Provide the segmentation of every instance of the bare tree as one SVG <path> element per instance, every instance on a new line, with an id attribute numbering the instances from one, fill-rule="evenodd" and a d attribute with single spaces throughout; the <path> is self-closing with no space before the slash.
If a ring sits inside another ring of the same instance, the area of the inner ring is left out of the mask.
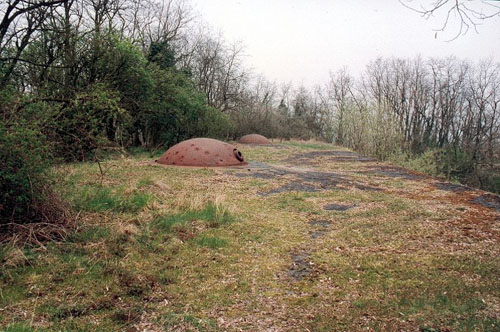
<path id="1" fill-rule="evenodd" d="M 37 33 L 47 18 L 49 11 L 54 8 L 60 6 L 69 0 L 49 0 L 45 1 L 27 0 L 9 0 L 0 4 L 0 55 L 2 62 L 6 63 L 6 69 L 0 80 L 0 86 L 4 86 L 8 81 L 18 63 L 24 61 L 29 62 L 21 57 L 23 52 Z M 32 63 L 36 65 L 39 63 Z"/>
<path id="2" fill-rule="evenodd" d="M 478 31 L 478 26 L 487 20 L 496 17 L 500 17 L 500 0 L 431 0 L 421 1 L 420 6 L 414 4 L 414 0 L 399 0 L 402 5 L 421 14 L 425 18 L 427 19 L 436 15 L 444 15 L 444 20 L 442 26 L 436 30 L 436 37 L 438 32 L 445 31 L 453 20 L 458 20 L 459 27 L 457 32 L 451 41 L 466 33 L 471 29 Z"/>

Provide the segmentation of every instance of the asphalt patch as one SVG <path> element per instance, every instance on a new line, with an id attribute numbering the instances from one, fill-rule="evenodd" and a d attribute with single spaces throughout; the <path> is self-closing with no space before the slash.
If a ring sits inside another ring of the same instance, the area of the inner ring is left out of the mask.
<path id="1" fill-rule="evenodd" d="M 287 175 L 294 175 L 297 179 L 287 183 L 278 188 L 271 190 L 271 191 L 259 193 L 262 196 L 266 196 L 279 193 L 296 191 L 301 192 L 315 192 L 339 189 L 344 190 L 351 187 L 365 191 L 381 191 L 381 188 L 366 185 L 350 179 L 349 178 L 336 173 L 328 172 L 306 171 L 296 171 L 292 169 L 287 170 L 280 168 L 274 168 L 271 166 L 266 169 L 259 169 L 247 173 L 237 174 L 235 176 L 244 177 L 253 177 L 263 179 L 272 179 Z"/>
<path id="2" fill-rule="evenodd" d="M 294 181 L 286 184 L 282 186 L 265 193 L 259 193 L 260 196 L 267 196 L 275 194 L 278 194 L 286 192 L 318 192 L 321 190 L 312 184 L 304 183 L 298 181 Z"/>
<path id="3" fill-rule="evenodd" d="M 327 232 L 332 223 L 330 220 L 326 220 L 320 219 L 318 220 L 313 220 L 309 222 L 309 225 L 313 226 L 314 228 L 313 230 L 309 231 L 309 234 L 312 239 L 316 239 L 321 237 L 325 235 Z"/>
<path id="4" fill-rule="evenodd" d="M 482 195 L 477 197 L 471 200 L 470 201 L 470 202 L 482 205 L 483 206 L 491 209 L 495 209 L 496 211 L 500 212 L 500 196 L 492 194 L 484 194 Z"/>
<path id="5" fill-rule="evenodd" d="M 398 167 L 388 166 L 379 166 L 377 167 L 373 167 L 369 170 L 360 172 L 361 173 L 379 175 L 388 177 L 393 178 L 400 178 L 408 180 L 421 180 L 427 178 L 425 175 L 416 173 L 406 169 Z"/>
<path id="6" fill-rule="evenodd" d="M 291 256 L 292 260 L 292 264 L 287 272 L 288 277 L 289 277 L 296 281 L 299 281 L 311 275 L 313 270 L 312 265 L 310 261 L 310 255 L 305 252 L 300 252 L 296 253 L 292 253 Z"/>
<path id="7" fill-rule="evenodd" d="M 320 151 L 312 151 L 303 153 L 295 154 L 290 157 L 284 161 L 293 163 L 300 162 L 306 164 L 311 164 L 313 160 L 320 157 L 328 159 L 329 161 L 338 162 L 375 162 L 378 160 L 373 158 L 362 156 L 360 154 L 349 151 L 335 150 L 324 150 Z"/>
<path id="8" fill-rule="evenodd" d="M 309 225 L 314 226 L 325 227 L 330 227 L 332 223 L 330 220 L 321 219 L 317 219 L 309 222 Z"/>
<path id="9" fill-rule="evenodd" d="M 355 205 L 346 205 L 331 203 L 333 204 L 328 204 L 323 207 L 324 210 L 331 211 L 346 211 L 355 207 L 357 206 Z"/>
<path id="10" fill-rule="evenodd" d="M 276 179 L 288 175 L 295 177 L 283 185 L 267 192 L 260 192 L 259 196 L 267 196 L 287 192 L 316 192 L 328 190 L 345 190 L 352 187 L 365 191 L 382 191 L 383 189 L 360 183 L 346 176 L 331 172 L 324 172 L 285 167 L 276 167 L 263 163 L 253 162 L 243 171 L 231 174 L 241 178 L 250 177 L 267 180 Z M 319 151 L 314 151 L 304 154 L 312 158 Z M 344 151 L 336 151 L 336 153 L 351 154 L 353 152 Z M 294 163 L 300 165 L 300 162 Z"/>
<path id="11" fill-rule="evenodd" d="M 434 185 L 437 189 L 445 191 L 454 192 L 465 192 L 470 190 L 472 189 L 468 187 L 463 185 L 446 182 L 436 182 L 438 183 L 434 183 Z"/>

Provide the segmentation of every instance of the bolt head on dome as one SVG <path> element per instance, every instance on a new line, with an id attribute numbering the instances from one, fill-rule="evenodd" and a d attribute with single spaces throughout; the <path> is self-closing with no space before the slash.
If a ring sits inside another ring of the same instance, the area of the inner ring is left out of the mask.
<path id="1" fill-rule="evenodd" d="M 179 143 L 173 146 L 164 153 L 156 162 L 167 165 L 182 166 L 209 167 L 221 167 L 246 165 L 244 158 L 240 151 L 232 145 L 215 139 L 205 138 L 194 138 Z"/>
<path id="2" fill-rule="evenodd" d="M 246 135 L 240 138 L 239 143 L 244 144 L 272 144 L 266 137 L 258 134 L 248 134 L 250 135 Z"/>

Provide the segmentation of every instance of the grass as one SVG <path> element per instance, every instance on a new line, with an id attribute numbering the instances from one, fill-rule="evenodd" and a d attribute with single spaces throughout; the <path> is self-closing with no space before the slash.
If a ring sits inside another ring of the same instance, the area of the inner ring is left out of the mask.
<path id="1" fill-rule="evenodd" d="M 432 183 L 375 177 L 360 172 L 368 163 L 351 163 L 348 168 L 323 159 L 321 163 L 292 166 L 334 171 L 344 178 L 381 187 L 383 192 L 363 191 L 348 186 L 311 193 L 285 192 L 263 197 L 257 194 L 264 188 L 275 188 L 295 179 L 291 175 L 267 180 L 233 176 L 247 169 L 237 170 L 167 168 L 153 165 L 148 151 L 139 151 L 125 158 L 107 159 L 101 165 L 106 172 L 103 177 L 95 163 L 68 164 L 54 170 L 64 179 L 58 184 L 61 193 L 70 199 L 79 211 L 78 228 L 62 242 L 44 243 L 43 247 L 22 247 L 14 243 L 0 245 L 0 331 L 121 331 L 134 329 L 155 331 L 263 331 L 267 330 L 312 331 L 500 331 L 500 256 L 495 212 L 468 203 L 469 196 L 432 189 Z M 292 154 L 310 150 L 324 151 L 335 147 L 315 142 L 290 142 L 283 148 L 239 146 L 248 160 L 286 164 Z M 296 281 L 288 274 L 295 264 L 308 266 L 311 273 Z M 356 205 L 348 211 L 326 211 L 322 208 L 329 203 Z M 316 220 L 328 220 L 323 226 L 309 224 Z M 305 262 L 293 260 L 301 253 Z M 312 231 L 321 231 L 318 237 L 311 237 Z"/>
<path id="2" fill-rule="evenodd" d="M 128 195 L 123 195 L 118 193 L 114 193 L 111 188 L 101 187 L 90 187 L 88 188 L 84 188 L 74 200 L 76 209 L 92 212 L 103 212 L 107 211 L 125 213 L 132 213 L 137 212 L 145 208 L 152 199 L 151 195 L 147 193 L 135 192 Z"/>
<path id="3" fill-rule="evenodd" d="M 286 146 L 289 146 L 298 148 L 301 150 L 331 150 L 335 147 L 334 145 L 321 142 L 310 141 L 300 142 L 293 141 L 290 141 L 286 142 L 281 143 Z"/>
<path id="4" fill-rule="evenodd" d="M 227 240 L 214 237 L 201 236 L 195 240 L 195 243 L 200 246 L 216 249 L 224 247 L 227 247 L 229 242 Z"/>
<path id="5" fill-rule="evenodd" d="M 215 227 L 229 223 L 234 221 L 234 217 L 224 208 L 211 202 L 202 209 L 198 210 L 189 210 L 175 214 L 169 214 L 158 218 L 152 223 L 152 227 L 156 230 L 168 233 L 176 226 L 182 226 L 197 220 L 207 221 L 211 227 Z"/>
<path id="6" fill-rule="evenodd" d="M 27 323 L 17 323 L 15 324 L 11 324 L 6 327 L 2 332 L 34 332 L 36 331 L 43 332 L 48 330 L 42 329 L 37 329 L 33 328 Z"/>

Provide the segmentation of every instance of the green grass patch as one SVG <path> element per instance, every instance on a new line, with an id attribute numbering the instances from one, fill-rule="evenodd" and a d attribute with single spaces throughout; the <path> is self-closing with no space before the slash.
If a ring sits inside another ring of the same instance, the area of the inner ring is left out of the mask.
<path id="1" fill-rule="evenodd" d="M 151 178 L 147 177 L 142 179 L 137 182 L 136 187 L 140 189 L 141 188 L 147 187 L 153 185 L 154 183 L 154 182 Z"/>
<path id="2" fill-rule="evenodd" d="M 278 202 L 278 206 L 282 209 L 287 209 L 287 210 L 291 209 L 298 212 L 319 212 L 318 207 L 312 202 L 306 199 L 311 196 L 307 193 L 297 192 L 293 192 L 291 193 L 285 193 L 277 196 Z"/>
<path id="3" fill-rule="evenodd" d="M 303 149 L 325 150 L 331 150 L 335 148 L 335 146 L 327 143 L 317 143 L 297 142 L 284 142 L 283 145 L 291 146 Z"/>
<path id="4" fill-rule="evenodd" d="M 71 235 L 68 240 L 74 242 L 88 243 L 89 242 L 97 242 L 105 239 L 110 236 L 110 231 L 108 227 L 102 226 L 92 226 L 77 233 Z"/>
<path id="5" fill-rule="evenodd" d="M 94 188 L 96 187 L 88 187 L 75 198 L 74 199 L 74 204 L 77 209 L 92 212 L 104 212 L 108 211 L 126 213 L 135 213 L 144 209 L 152 200 L 152 196 L 148 193 L 134 192 L 128 195 L 124 195 L 113 192 L 110 188 L 102 187 Z"/>
<path id="6" fill-rule="evenodd" d="M 10 324 L 4 329 L 0 330 L 2 332 L 44 332 L 49 330 L 37 328 L 38 329 L 36 329 L 30 326 L 30 324 L 26 323 L 13 323 L 15 324 Z"/>
<path id="7" fill-rule="evenodd" d="M 133 158 L 138 159 L 158 159 L 166 150 L 166 148 L 154 149 L 149 149 L 142 147 L 132 147 L 127 150 L 127 151 Z"/>
<path id="8" fill-rule="evenodd" d="M 224 207 L 215 205 L 214 203 L 210 203 L 200 210 L 189 210 L 175 214 L 163 216 L 155 220 L 152 224 L 153 228 L 166 233 L 169 233 L 176 224 L 181 226 L 196 220 L 201 220 L 209 222 L 210 226 L 214 227 L 233 222 L 235 218 Z"/>
<path id="9" fill-rule="evenodd" d="M 19 285 L 14 285 L 12 286 L 4 287 L 2 286 L 3 289 L 1 290 L 0 295 L 0 307 L 4 307 L 18 302 L 26 298 L 26 289 L 23 287 Z M 1 283 L 0 283 L 1 286 L 3 284 Z"/>
<path id="10" fill-rule="evenodd" d="M 202 236 L 196 239 L 195 238 L 195 243 L 200 246 L 207 247 L 214 249 L 216 249 L 229 246 L 228 245 L 229 241 L 215 237 L 212 237 Z"/>

